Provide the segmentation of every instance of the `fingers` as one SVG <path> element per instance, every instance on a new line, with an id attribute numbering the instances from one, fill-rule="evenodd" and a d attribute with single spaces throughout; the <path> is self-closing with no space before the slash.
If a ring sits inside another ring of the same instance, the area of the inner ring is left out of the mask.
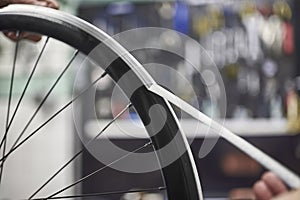
<path id="1" fill-rule="evenodd" d="M 14 41 L 16 41 L 20 38 L 19 37 L 16 32 L 10 32 L 12 31 L 8 32 L 4 32 L 4 35 L 10 39 Z"/>
<path id="2" fill-rule="evenodd" d="M 258 183 L 257 181 L 253 187 L 254 192 L 257 200 L 269 200 L 273 197 L 272 193 L 264 181 L 258 181 Z"/>
<path id="3" fill-rule="evenodd" d="M 26 39 L 31 41 L 36 42 L 40 41 L 42 38 L 40 35 L 34 34 L 25 33 L 21 38 L 22 39 Z"/>
<path id="4" fill-rule="evenodd" d="M 0 8 L 7 6 L 9 4 L 9 0 L 0 0 Z"/>
<path id="5" fill-rule="evenodd" d="M 274 195 L 280 194 L 288 191 L 287 187 L 284 184 L 274 173 L 270 172 L 266 172 L 262 177 L 262 179 L 266 184 L 267 186 L 271 191 Z"/>
<path id="6" fill-rule="evenodd" d="M 34 34 L 29 33 L 25 32 L 20 33 L 19 37 L 16 32 L 9 31 L 11 32 L 4 32 L 5 35 L 10 39 L 14 41 L 16 41 L 22 39 L 26 39 L 31 41 L 36 42 L 40 41 L 42 37 L 40 35 Z"/>
<path id="7" fill-rule="evenodd" d="M 39 1 L 43 1 L 47 3 L 47 7 L 54 8 L 55 9 L 59 9 L 59 5 L 57 1 L 55 0 L 41 0 Z"/>
<path id="8" fill-rule="evenodd" d="M 258 200 L 269 200 L 273 197 L 286 192 L 288 191 L 287 187 L 284 184 L 274 173 L 270 172 L 266 172 L 262 177 L 262 178 L 260 181 L 256 182 L 254 186 L 253 187 L 254 192 L 257 199 Z"/>
<path id="9" fill-rule="evenodd" d="M 57 1 L 55 0 L 4 0 L 8 3 L 6 4 L 29 4 L 46 7 L 57 9 L 59 8 L 59 5 Z M 22 32 L 18 37 L 16 33 L 17 32 L 5 32 L 4 34 L 9 38 L 14 41 L 16 41 L 20 39 L 27 39 L 34 42 L 37 42 L 41 40 L 41 36 L 36 34 L 32 34 L 24 32 Z"/>
<path id="10" fill-rule="evenodd" d="M 300 198 L 300 189 L 297 189 L 299 190 L 288 192 L 289 193 L 285 193 L 281 195 L 280 195 L 273 199 L 271 200 L 299 200 Z"/>
<path id="11" fill-rule="evenodd" d="M 59 5 L 57 1 L 55 0 L 10 0 L 9 4 L 28 4 L 40 6 L 52 8 L 57 9 L 59 8 Z"/>

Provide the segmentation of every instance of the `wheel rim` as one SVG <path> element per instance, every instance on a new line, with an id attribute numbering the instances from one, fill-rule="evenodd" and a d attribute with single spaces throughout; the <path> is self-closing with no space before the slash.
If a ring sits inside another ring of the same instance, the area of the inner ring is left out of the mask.
<path id="1" fill-rule="evenodd" d="M 72 16 L 57 11 L 29 6 L 12 6 L 8 9 L 0 12 L 0 30 L 23 30 L 40 33 L 55 38 L 68 44 L 86 54 L 87 54 L 98 45 L 100 41 L 103 41 L 110 37 L 104 33 L 99 31 L 87 23 Z M 135 91 L 130 99 L 145 125 L 149 124 L 149 119 L 148 112 L 151 107 L 156 104 L 162 105 L 167 110 L 171 109 L 169 104 L 162 98 L 147 91 L 147 84 L 153 83 L 153 79 L 143 70 L 138 62 L 131 56 L 131 55 L 125 54 L 128 56 L 117 59 L 105 71 L 117 82 L 122 75 L 132 69 L 136 75 L 136 79 L 144 86 Z M 193 161 L 192 160 L 190 151 L 189 150 L 183 154 L 174 162 L 170 165 L 162 169 L 167 188 L 169 199 L 175 200 L 190 199 L 201 199 L 201 192 L 199 182 Z M 178 131 L 178 123 L 174 117 L 174 113 L 168 112 L 168 123 L 165 125 L 160 134 L 156 134 L 156 136 L 151 138 L 154 145 L 155 149 L 160 149 L 170 142 L 175 136 Z M 112 45 L 107 48 L 107 53 L 102 54 L 102 56 L 92 59 L 99 63 L 103 62 L 104 58 L 112 54 L 117 57 L 115 51 L 119 54 L 123 54 L 125 50 L 116 43 L 108 43 Z M 187 145 L 185 138 L 181 134 L 180 143 Z M 157 155 L 161 161 L 166 155 Z M 125 92 L 130 89 L 122 87 Z M 33 25 L 38 23 L 38 27 Z M 165 133 L 169 134 L 166 138 Z M 176 151 L 176 145 L 173 150 Z"/>

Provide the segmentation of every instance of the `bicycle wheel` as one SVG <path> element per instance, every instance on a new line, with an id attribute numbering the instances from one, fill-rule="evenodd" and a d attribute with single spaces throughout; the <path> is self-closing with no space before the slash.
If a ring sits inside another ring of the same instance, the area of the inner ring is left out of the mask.
<path id="1" fill-rule="evenodd" d="M 177 118 L 168 102 L 161 97 L 149 92 L 145 84 L 150 84 L 154 82 L 149 75 L 143 70 L 138 62 L 129 54 L 124 54 L 125 50 L 115 41 L 109 39 L 110 43 L 104 43 L 105 51 L 95 57 L 90 58 L 100 66 L 102 66 L 108 56 L 117 58 L 105 70 L 108 75 L 116 82 L 122 78 L 126 72 L 133 71 L 134 76 L 121 81 L 126 84 L 119 85 L 125 94 L 129 95 L 130 100 L 147 129 L 150 138 L 155 149 L 158 150 L 171 143 L 179 131 L 180 136 L 171 146 L 173 154 L 178 154 L 178 159 L 161 169 L 164 179 L 169 200 L 193 200 L 202 199 L 202 194 L 199 179 L 190 149 L 185 136 L 181 133 Z M 36 33 L 50 37 L 65 43 L 84 54 L 88 56 L 95 47 L 111 37 L 100 30 L 84 21 L 71 15 L 58 11 L 46 8 L 32 6 L 18 5 L 14 5 L 0 10 L 0 31 L 24 31 Z M 149 115 L 149 111 L 153 105 L 160 105 L 166 112 L 166 122 L 161 130 L 157 133 L 153 132 L 157 124 L 153 124 Z M 166 160 L 168 155 L 158 152 L 157 156 L 160 163 L 162 163 Z M 4 155 L 1 160 L 1 164 L 7 159 L 9 155 Z M 132 82 L 142 85 L 136 90 Z M 183 154 L 178 150 L 183 147 L 186 149 Z M 134 88 L 134 93 L 130 93 Z M 14 148 L 19 147 L 17 144 Z"/>

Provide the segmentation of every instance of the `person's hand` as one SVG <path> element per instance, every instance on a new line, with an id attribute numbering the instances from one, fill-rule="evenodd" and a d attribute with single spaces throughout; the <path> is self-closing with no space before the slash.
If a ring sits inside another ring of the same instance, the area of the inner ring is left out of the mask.
<path id="1" fill-rule="evenodd" d="M 55 0 L 0 0 L 0 7 L 2 7 L 6 6 L 10 4 L 30 4 L 40 6 L 48 7 L 56 9 L 60 8 L 59 7 L 59 5 L 57 1 Z"/>
<path id="2" fill-rule="evenodd" d="M 286 193 L 280 194 L 282 195 L 277 196 L 271 200 L 299 200 L 300 198 L 300 189 L 297 190 L 293 191 L 291 191 Z"/>
<path id="3" fill-rule="evenodd" d="M 34 5 L 47 7 L 55 9 L 59 9 L 59 5 L 57 1 L 55 0 L 0 0 L 0 7 L 3 7 L 9 4 L 30 4 Z M 22 39 L 27 39 L 34 42 L 37 42 L 41 40 L 41 36 L 40 35 L 24 32 L 19 33 L 10 31 L 8 32 L 4 32 L 5 35 L 12 40 L 15 41 Z"/>
<path id="4" fill-rule="evenodd" d="M 273 173 L 271 172 L 267 172 L 262 176 L 261 180 L 258 181 L 254 184 L 253 189 L 257 200 L 269 200 L 278 195 L 288 192 L 288 190 L 284 183 Z"/>
<path id="5" fill-rule="evenodd" d="M 42 37 L 41 36 L 41 35 L 25 32 L 17 33 L 18 32 L 9 31 L 5 31 L 7 32 L 3 32 L 5 36 L 14 41 L 20 40 L 22 39 L 26 39 L 31 41 L 36 42 L 40 41 Z M 18 35 L 19 33 L 19 37 Z"/>

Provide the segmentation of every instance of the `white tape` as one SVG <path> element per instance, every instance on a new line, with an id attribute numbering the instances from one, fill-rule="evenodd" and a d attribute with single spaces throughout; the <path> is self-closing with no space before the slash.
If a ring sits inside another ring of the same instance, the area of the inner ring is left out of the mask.
<path id="1" fill-rule="evenodd" d="M 274 159 L 259 149 L 221 125 L 210 118 L 189 104 L 178 97 L 157 84 L 152 84 L 148 89 L 152 92 L 164 98 L 184 111 L 196 119 L 200 121 L 206 125 L 209 126 L 217 133 L 222 137 L 242 151 L 254 159 L 266 168 L 274 173 L 283 180 L 286 184 L 292 188 L 300 188 L 300 179 L 297 175 Z"/>

